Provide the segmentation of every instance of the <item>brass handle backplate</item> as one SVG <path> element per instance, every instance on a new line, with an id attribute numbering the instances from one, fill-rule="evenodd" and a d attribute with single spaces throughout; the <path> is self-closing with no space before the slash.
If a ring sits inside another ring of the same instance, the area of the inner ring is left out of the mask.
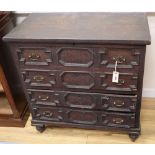
<path id="1" fill-rule="evenodd" d="M 34 80 L 38 82 L 40 82 L 44 80 L 44 77 L 41 75 L 37 75 L 33 77 Z"/>
<path id="2" fill-rule="evenodd" d="M 41 56 L 35 53 L 31 53 L 28 57 L 29 59 L 33 61 L 37 61 L 40 57 Z"/>
<path id="3" fill-rule="evenodd" d="M 39 95 L 39 99 L 43 101 L 47 101 L 49 98 L 49 96 L 43 95 Z"/>
<path id="4" fill-rule="evenodd" d="M 121 124 L 125 121 L 121 118 L 115 118 L 114 117 L 113 122 L 117 124 Z"/>
<path id="5" fill-rule="evenodd" d="M 121 64 L 126 61 L 126 58 L 123 56 L 116 56 L 115 58 L 115 55 L 112 59 L 115 61 L 118 61 L 116 62 Z"/>
<path id="6" fill-rule="evenodd" d="M 122 107 L 125 103 L 124 102 L 120 100 L 117 100 L 112 103 L 117 107 Z"/>
<path id="7" fill-rule="evenodd" d="M 52 117 L 53 115 L 53 113 L 49 111 L 45 111 L 44 113 L 43 111 L 43 116 L 48 117 Z"/>

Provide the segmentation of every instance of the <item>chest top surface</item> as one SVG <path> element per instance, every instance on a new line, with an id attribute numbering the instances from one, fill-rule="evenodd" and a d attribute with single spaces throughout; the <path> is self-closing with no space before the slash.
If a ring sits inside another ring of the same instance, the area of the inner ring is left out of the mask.
<path id="1" fill-rule="evenodd" d="M 59 42 L 63 42 L 70 43 L 75 41 L 80 43 L 94 43 L 92 42 L 98 43 L 125 44 L 141 44 L 143 45 L 150 44 L 150 36 L 148 24 L 147 19 L 145 13 L 36 13 L 34 14 L 30 14 L 26 20 L 15 28 L 3 38 L 6 41 L 31 41 L 44 42 L 48 41 Z"/>

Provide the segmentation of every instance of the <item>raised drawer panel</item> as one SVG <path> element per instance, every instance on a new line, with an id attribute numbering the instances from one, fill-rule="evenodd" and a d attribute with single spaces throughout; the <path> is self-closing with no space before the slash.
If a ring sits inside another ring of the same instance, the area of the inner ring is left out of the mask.
<path id="1" fill-rule="evenodd" d="M 95 88 L 96 79 L 94 79 L 98 77 L 89 72 L 81 72 L 71 71 L 73 72 L 65 71 L 67 72 L 62 72 L 60 75 L 60 81 L 62 86 L 69 89 L 71 88 L 74 89 L 83 89 L 88 90 L 93 89 L 94 86 Z"/>
<path id="2" fill-rule="evenodd" d="M 138 75 L 136 74 L 125 73 L 121 73 L 119 74 L 119 78 L 118 83 L 116 83 L 112 82 L 112 73 L 106 73 L 102 75 L 100 75 L 101 84 L 100 82 L 100 84 L 103 88 L 103 89 L 111 91 L 117 91 L 128 92 L 137 91 L 137 87 Z"/>
<path id="3" fill-rule="evenodd" d="M 135 112 L 137 103 L 137 96 L 122 95 L 102 94 L 92 93 L 72 92 L 55 91 L 39 90 L 28 90 L 29 99 L 31 104 L 34 105 L 43 105 L 50 106 L 67 107 L 72 108 L 91 109 L 96 109 L 100 110 L 101 109 L 107 111 L 112 111 L 131 112 Z"/>
<path id="4" fill-rule="evenodd" d="M 33 114 L 33 117 L 36 119 L 42 120 L 57 121 L 63 121 L 64 117 L 64 112 L 62 108 L 58 108 L 44 107 L 40 108 L 42 107 L 36 107 L 32 109 L 33 111 L 32 110 Z"/>
<path id="5" fill-rule="evenodd" d="M 101 95 L 101 109 L 108 111 L 114 111 L 129 112 L 134 112 L 136 111 L 137 101 L 137 96 L 121 95 L 105 94 L 107 95 Z"/>
<path id="6" fill-rule="evenodd" d="M 93 65 L 94 61 L 94 54 L 92 49 L 90 48 L 82 48 L 66 47 L 61 47 L 63 48 L 58 48 L 56 54 L 58 58 L 58 63 L 63 66 L 81 67 L 89 67 Z"/>
<path id="7" fill-rule="evenodd" d="M 80 111 L 76 110 L 68 109 L 66 112 L 67 121 L 69 122 L 81 124 L 98 124 L 98 113 L 97 113 L 93 111 L 86 111 L 78 110 Z"/>
<path id="8" fill-rule="evenodd" d="M 110 47 L 112 48 L 107 49 L 105 53 L 103 55 L 102 54 L 100 58 L 101 60 L 101 64 L 105 64 L 106 68 L 114 68 L 115 62 L 116 60 L 118 64 L 118 66 L 119 70 L 120 68 L 125 69 L 123 68 L 130 69 L 134 69 L 139 65 L 140 61 L 140 55 L 141 50 L 134 49 L 130 48 L 114 48 Z M 107 59 L 107 63 L 106 61 Z"/>
<path id="9" fill-rule="evenodd" d="M 39 90 L 29 90 L 27 91 L 28 93 L 29 99 L 31 104 L 36 105 L 42 105 L 57 106 L 63 106 L 63 103 L 59 102 L 61 101 L 60 95 L 61 94 L 53 91 L 47 91 L 41 90 L 43 91 Z"/>
<path id="10" fill-rule="evenodd" d="M 135 127 L 135 114 L 130 114 L 114 113 L 102 113 L 101 116 L 101 121 L 103 125 L 111 127 L 119 127 L 126 128 Z"/>
<path id="11" fill-rule="evenodd" d="M 113 113 L 97 111 L 79 110 L 75 110 L 67 108 L 55 108 L 47 107 L 49 108 L 43 107 L 34 107 L 33 110 L 33 118 L 37 120 L 50 121 L 59 122 L 64 121 L 62 122 L 67 122 L 77 124 L 93 125 L 100 126 L 104 126 L 120 128 L 126 128 L 135 127 L 135 114 L 131 114 L 117 113 Z"/>
<path id="12" fill-rule="evenodd" d="M 91 91 L 99 92 L 108 91 L 116 91 L 132 93 L 137 91 L 137 84 L 138 76 L 137 74 L 129 73 L 120 73 L 119 79 L 119 83 L 113 83 L 112 80 L 112 74 L 110 73 L 96 73 L 92 72 L 74 71 L 60 71 L 40 70 L 25 70 L 21 72 L 23 76 L 22 76 L 27 88 L 42 89 L 54 89 L 54 88 L 66 90 L 71 90 L 80 91 L 78 90 L 86 91 L 84 90 Z"/>
<path id="13" fill-rule="evenodd" d="M 91 109 L 95 109 L 99 108 L 99 104 L 98 101 L 99 99 L 97 95 L 93 94 L 84 93 L 76 92 L 65 92 L 61 95 L 63 95 L 63 101 L 65 106 L 73 108 Z"/>
<path id="14" fill-rule="evenodd" d="M 55 72 L 54 72 L 47 70 L 39 70 L 41 71 L 35 70 L 26 70 L 21 72 L 22 76 L 23 79 L 26 85 L 27 86 L 31 88 L 31 87 L 34 88 L 39 88 L 50 89 L 56 87 L 56 77 Z"/>
<path id="15" fill-rule="evenodd" d="M 17 50 L 18 59 L 20 63 L 21 66 L 48 66 L 52 63 L 53 59 L 53 57 L 52 53 L 50 49 L 46 47 L 22 47 Z"/>

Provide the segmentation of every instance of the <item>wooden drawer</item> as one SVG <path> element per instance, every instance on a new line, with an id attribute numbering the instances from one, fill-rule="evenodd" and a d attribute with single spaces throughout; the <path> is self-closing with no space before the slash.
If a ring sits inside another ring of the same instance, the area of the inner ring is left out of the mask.
<path id="1" fill-rule="evenodd" d="M 145 51 L 142 47 L 134 46 L 129 46 L 99 45 L 100 46 L 94 45 L 75 45 L 77 44 L 71 45 L 73 44 L 67 45 L 54 45 L 48 44 L 44 45 L 38 44 L 30 44 L 32 45 L 27 45 L 22 47 L 22 45 L 16 49 L 18 57 L 18 60 L 22 68 L 40 68 L 40 67 L 49 69 L 54 70 L 52 69 L 61 70 L 66 70 L 70 69 L 87 70 L 102 71 L 103 69 L 106 71 L 112 71 L 114 68 L 115 63 L 116 59 L 118 63 L 118 71 L 122 72 L 126 71 L 127 72 L 138 72 L 140 61 L 141 54 Z"/>
<path id="2" fill-rule="evenodd" d="M 64 119 L 64 113 L 63 108 L 59 108 L 43 107 L 34 107 L 32 110 L 33 118 L 41 120 L 50 121 L 63 121 Z"/>
<path id="3" fill-rule="evenodd" d="M 36 88 L 49 89 L 56 88 L 56 78 L 55 71 L 45 70 L 26 70 L 21 72 L 22 76 L 23 79 L 26 85 L 26 87 L 31 88 Z"/>
<path id="4" fill-rule="evenodd" d="M 57 89 L 75 91 L 80 91 L 101 92 L 105 91 L 110 92 L 114 92 L 118 91 L 120 92 L 135 93 L 137 90 L 137 85 L 138 75 L 133 73 L 120 73 L 119 79 L 119 83 L 113 83 L 112 80 L 112 73 L 108 73 L 104 72 L 103 73 L 95 72 L 74 71 L 59 71 L 53 70 L 55 71 L 45 70 L 26 70 L 22 71 L 23 78 L 27 88 L 42 89 Z"/>
<path id="5" fill-rule="evenodd" d="M 104 113 L 104 111 L 101 115 L 101 121 L 102 125 L 112 127 L 117 127 L 126 128 L 135 127 L 135 114 L 131 114 L 115 113 Z"/>
<path id="6" fill-rule="evenodd" d="M 33 110 L 33 119 L 44 121 L 51 121 L 52 124 L 52 121 L 57 122 L 67 122 L 77 124 L 83 124 L 100 126 L 104 126 L 120 128 L 126 128 L 135 127 L 135 114 L 114 113 L 113 113 L 98 111 L 79 110 L 74 110 L 70 108 L 64 108 L 38 107 L 34 107 Z"/>
<path id="7" fill-rule="evenodd" d="M 137 96 L 121 95 L 106 94 L 92 93 L 72 92 L 55 91 L 41 90 L 30 90 L 29 88 L 28 92 L 30 103 L 33 105 L 44 105 L 48 106 L 67 107 L 72 108 L 91 109 L 96 109 L 100 110 L 101 109 L 107 111 L 114 111 L 131 112 L 135 112 L 137 103 Z"/>
<path id="8" fill-rule="evenodd" d="M 17 50 L 18 59 L 19 61 L 21 66 L 46 66 L 50 65 L 50 62 L 51 64 L 53 60 L 52 59 L 52 54 L 51 50 L 45 47 L 22 47 L 18 49 Z"/>

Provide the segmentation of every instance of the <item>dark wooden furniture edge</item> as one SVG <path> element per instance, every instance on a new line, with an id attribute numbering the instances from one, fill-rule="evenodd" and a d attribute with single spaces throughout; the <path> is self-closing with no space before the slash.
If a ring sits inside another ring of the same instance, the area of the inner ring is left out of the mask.
<path id="1" fill-rule="evenodd" d="M 30 115 L 29 111 L 28 110 L 28 106 L 27 104 L 23 112 L 22 111 L 22 116 L 21 114 L 20 118 L 15 118 L 11 117 L 13 118 L 8 118 L 9 116 L 8 117 L 0 118 L 0 127 L 25 127 L 27 121 Z"/>
<path id="2" fill-rule="evenodd" d="M 57 43 L 61 44 L 62 42 L 62 45 L 65 41 L 66 44 L 70 44 L 71 42 L 71 44 L 76 42 L 76 44 L 90 44 L 94 43 L 96 44 L 100 44 L 105 45 L 103 44 L 110 45 L 119 45 L 117 44 L 122 45 L 150 45 L 151 43 L 151 41 L 149 40 L 143 41 L 131 40 L 133 41 L 129 40 L 116 40 L 118 41 L 114 40 L 80 40 L 76 39 L 78 40 L 68 39 L 38 39 L 40 40 L 36 39 L 22 39 L 22 38 L 20 39 L 6 38 L 4 36 L 2 40 L 6 42 L 7 40 L 7 42 L 18 43 L 16 42 L 21 43 L 29 42 L 32 43 L 46 43 L 48 42 L 53 43 Z"/>

